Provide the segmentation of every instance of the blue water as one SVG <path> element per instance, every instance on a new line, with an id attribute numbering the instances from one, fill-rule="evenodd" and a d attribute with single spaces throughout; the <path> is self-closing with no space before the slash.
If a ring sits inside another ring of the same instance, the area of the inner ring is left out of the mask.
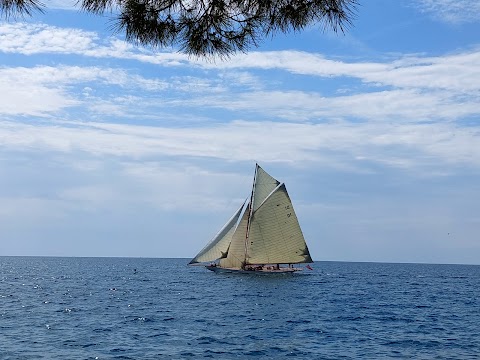
<path id="1" fill-rule="evenodd" d="M 314 264 L 314 270 L 296 275 L 240 275 L 216 274 L 197 267 L 186 267 L 187 259 L 79 258 L 0 257 L 0 359 L 197 359 L 204 358 L 227 359 L 272 359 L 293 357 L 299 359 L 409 359 L 480 359 L 480 266 L 322 262 Z"/>

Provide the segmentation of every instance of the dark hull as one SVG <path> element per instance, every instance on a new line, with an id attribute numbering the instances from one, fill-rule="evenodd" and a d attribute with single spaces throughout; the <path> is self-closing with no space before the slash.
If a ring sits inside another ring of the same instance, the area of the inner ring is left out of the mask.
<path id="1" fill-rule="evenodd" d="M 205 266 L 208 270 L 213 271 L 219 273 L 228 273 L 251 274 L 290 274 L 303 270 L 300 268 L 284 268 L 268 270 L 264 269 L 260 270 L 248 270 L 229 268 L 224 268 L 217 266 Z"/>

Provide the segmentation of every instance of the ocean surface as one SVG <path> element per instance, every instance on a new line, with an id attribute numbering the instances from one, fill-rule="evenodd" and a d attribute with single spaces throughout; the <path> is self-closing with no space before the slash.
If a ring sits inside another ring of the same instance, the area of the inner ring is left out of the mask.
<path id="1" fill-rule="evenodd" d="M 276 359 L 280 358 L 317 359 L 480 359 L 480 266 L 369 263 L 321 262 L 313 264 L 313 270 L 293 275 L 247 275 L 217 274 L 200 267 L 186 267 L 188 259 L 86 258 L 0 257 L 0 359 L 199 359 L 204 358 L 227 359 Z"/>

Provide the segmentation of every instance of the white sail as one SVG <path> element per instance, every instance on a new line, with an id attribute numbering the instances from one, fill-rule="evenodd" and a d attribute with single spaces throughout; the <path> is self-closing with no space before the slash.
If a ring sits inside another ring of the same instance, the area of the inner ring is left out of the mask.
<path id="1" fill-rule="evenodd" d="M 189 264 L 193 264 L 201 262 L 208 262 L 216 260 L 226 256 L 233 234 L 236 228 L 236 225 L 245 204 L 245 201 L 238 210 L 229 220 L 222 228 L 218 234 L 191 260 Z"/>
<path id="2" fill-rule="evenodd" d="M 250 211 L 250 203 L 246 209 L 239 224 L 236 229 L 232 237 L 229 250 L 226 258 L 222 258 L 219 263 L 221 267 L 230 268 L 235 268 L 239 269 L 242 268 L 245 262 L 245 247 L 246 235 L 248 219 Z"/>
<path id="3" fill-rule="evenodd" d="M 281 184 L 260 204 L 256 211 L 254 211 L 250 220 L 250 229 L 246 249 L 246 264 L 252 264 L 300 263 L 307 263 L 312 261 L 296 215 L 284 184 Z"/>
<path id="4" fill-rule="evenodd" d="M 254 187 L 253 202 L 253 211 L 256 211 L 261 204 L 265 199 L 280 183 L 280 182 L 271 176 L 266 172 L 257 164 L 256 167 L 256 171 Z"/>

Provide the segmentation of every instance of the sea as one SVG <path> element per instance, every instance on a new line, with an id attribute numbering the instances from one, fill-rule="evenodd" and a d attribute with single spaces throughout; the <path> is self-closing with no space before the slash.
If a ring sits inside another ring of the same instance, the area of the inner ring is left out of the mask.
<path id="1" fill-rule="evenodd" d="M 188 259 L 127 258 L 0 257 L 0 359 L 204 359 L 360 359 L 480 359 L 480 266 L 454 265 L 332 262 L 317 262 L 301 273 L 277 275 L 217 274 L 200 267 L 187 267 Z"/>

